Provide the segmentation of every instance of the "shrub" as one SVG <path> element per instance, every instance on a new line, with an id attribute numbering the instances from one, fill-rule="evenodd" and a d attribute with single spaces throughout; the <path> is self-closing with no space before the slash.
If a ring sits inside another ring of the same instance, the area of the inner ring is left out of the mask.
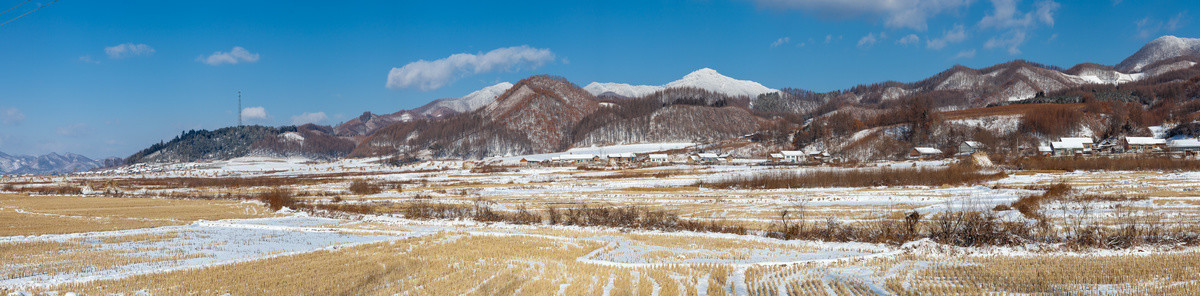
<path id="1" fill-rule="evenodd" d="M 381 186 L 364 180 L 355 180 L 349 185 L 348 189 L 352 194 L 367 195 L 376 194 L 382 192 Z"/>
<path id="2" fill-rule="evenodd" d="M 297 205 L 297 201 L 293 198 L 293 192 L 289 190 L 281 188 L 275 188 L 264 192 L 263 192 L 258 195 L 258 199 L 266 204 L 271 209 L 277 211 L 285 207 L 295 209 Z"/>

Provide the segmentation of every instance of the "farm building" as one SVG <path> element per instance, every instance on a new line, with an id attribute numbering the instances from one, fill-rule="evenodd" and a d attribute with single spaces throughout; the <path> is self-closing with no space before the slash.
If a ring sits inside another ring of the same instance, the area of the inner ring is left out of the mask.
<path id="1" fill-rule="evenodd" d="M 562 163 L 579 164 L 583 164 L 595 162 L 599 161 L 600 157 L 596 155 L 588 154 L 567 154 L 557 156 L 552 159 L 555 162 Z"/>
<path id="2" fill-rule="evenodd" d="M 928 159 L 941 157 L 944 153 L 939 149 L 931 147 L 914 147 L 909 154 L 909 158 L 918 159 Z"/>
<path id="3" fill-rule="evenodd" d="M 1167 148 L 1172 152 L 1178 152 L 1193 153 L 1200 152 L 1200 140 L 1193 138 L 1186 138 L 1184 139 L 1179 139 L 1168 141 L 1166 144 Z"/>
<path id="4" fill-rule="evenodd" d="M 972 154 L 983 149 L 984 145 L 980 142 L 974 141 L 965 141 L 958 146 L 958 153 L 966 155 Z"/>
<path id="5" fill-rule="evenodd" d="M 1087 147 L 1084 143 L 1077 141 L 1058 141 L 1054 142 L 1051 142 L 1050 146 L 1052 150 L 1054 155 L 1059 156 L 1067 156 L 1085 153 L 1089 151 Z"/>
<path id="6" fill-rule="evenodd" d="M 807 154 L 803 151 L 795 150 L 797 151 L 790 151 L 786 150 L 779 153 L 777 153 L 781 156 L 779 162 L 795 163 L 799 163 L 805 161 Z"/>
<path id="7" fill-rule="evenodd" d="M 1159 139 L 1151 137 L 1125 137 L 1125 151 L 1132 152 L 1146 152 L 1158 150 L 1163 150 L 1166 146 L 1166 139 Z"/>
<path id="8" fill-rule="evenodd" d="M 660 164 L 665 163 L 670 163 L 670 156 L 667 154 L 649 154 L 645 159 L 645 161 L 652 163 L 656 163 Z"/>

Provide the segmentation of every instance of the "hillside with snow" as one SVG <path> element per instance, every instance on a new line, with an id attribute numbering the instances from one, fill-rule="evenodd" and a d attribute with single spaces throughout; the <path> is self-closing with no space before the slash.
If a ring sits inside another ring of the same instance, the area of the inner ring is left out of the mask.
<path id="1" fill-rule="evenodd" d="M 1200 38 L 1182 38 L 1174 36 L 1162 36 L 1148 43 L 1135 53 L 1118 64 L 1116 69 L 1127 72 L 1139 72 L 1143 71 L 1145 67 L 1163 61 L 1179 57 L 1200 57 Z"/>

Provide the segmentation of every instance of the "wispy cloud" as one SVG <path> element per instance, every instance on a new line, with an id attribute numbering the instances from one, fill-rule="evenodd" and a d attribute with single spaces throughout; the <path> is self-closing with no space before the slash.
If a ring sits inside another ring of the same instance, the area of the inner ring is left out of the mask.
<path id="1" fill-rule="evenodd" d="M 778 47 L 782 45 L 787 44 L 790 42 L 790 37 L 782 37 L 773 42 L 771 45 L 772 48 Z"/>
<path id="2" fill-rule="evenodd" d="M 110 59 L 120 59 L 137 56 L 146 56 L 153 55 L 156 51 L 155 49 L 145 44 L 124 43 L 113 46 L 105 47 L 105 52 Z"/>
<path id="3" fill-rule="evenodd" d="M 1022 12 L 1017 7 L 1019 0 L 991 0 L 994 10 L 983 18 L 979 23 L 981 29 L 993 29 L 1003 32 L 986 40 L 984 47 L 988 49 L 1005 48 L 1011 54 L 1019 54 L 1021 45 L 1025 42 L 1029 31 L 1043 24 L 1052 27 L 1055 23 L 1055 14 L 1061 5 L 1055 1 L 1049 0 L 1040 1 L 1034 4 L 1034 10 L 1027 12 Z"/>
<path id="4" fill-rule="evenodd" d="M 916 34 L 910 34 L 905 36 L 898 39 L 895 43 L 899 45 L 906 46 L 917 44 L 919 43 L 920 39 Z"/>
<path id="5" fill-rule="evenodd" d="M 967 50 L 961 51 L 954 56 L 953 59 L 967 59 L 975 57 L 976 53 L 976 49 L 969 49 L 971 50 Z"/>
<path id="6" fill-rule="evenodd" d="M 7 125 L 17 125 L 21 123 L 25 120 L 26 116 L 20 109 L 13 107 L 9 107 L 5 108 L 0 108 L 0 123 Z"/>
<path id="7" fill-rule="evenodd" d="M 761 7 L 785 10 L 799 10 L 814 15 L 847 18 L 863 18 L 873 21 L 882 21 L 887 28 L 907 28 L 920 31 L 928 29 L 927 20 L 940 14 L 954 12 L 968 6 L 972 0 L 869 0 L 855 1 L 833 0 L 753 0 Z"/>
<path id="8" fill-rule="evenodd" d="M 252 63 L 256 62 L 260 59 L 260 55 L 256 53 L 252 53 L 244 48 L 239 46 L 234 46 L 231 51 L 225 52 L 217 51 L 206 57 L 202 56 L 197 58 L 196 60 L 212 66 L 216 66 L 224 64 L 236 64 L 244 62 L 248 63 Z"/>
<path id="9" fill-rule="evenodd" d="M 473 54 L 463 53 L 456 54 L 440 59 L 431 61 L 421 60 L 415 61 L 398 68 L 393 67 L 389 72 L 386 87 L 393 89 L 401 89 L 415 87 L 423 91 L 434 90 L 442 87 L 464 76 L 499 71 L 513 71 L 524 68 L 535 69 L 556 60 L 555 54 L 548 49 L 540 49 L 523 45 L 512 47 L 500 48 L 484 53 Z"/>
<path id="10" fill-rule="evenodd" d="M 68 137 L 80 137 L 84 136 L 88 134 L 90 129 L 88 125 L 84 123 L 77 123 L 69 125 L 58 127 L 56 131 L 58 135 Z"/>
<path id="11" fill-rule="evenodd" d="M 89 55 L 79 56 L 79 61 L 81 62 L 95 64 L 100 64 L 100 61 L 95 60 Z"/>
<path id="12" fill-rule="evenodd" d="M 293 125 L 301 125 L 309 123 L 319 123 L 324 121 L 328 119 L 328 116 L 323 112 L 318 112 L 314 113 L 305 113 L 291 117 L 291 121 Z"/>
<path id="13" fill-rule="evenodd" d="M 966 31 L 964 26 L 960 24 L 956 24 L 951 29 L 944 32 L 942 37 L 931 39 L 927 41 L 927 48 L 938 50 L 943 48 L 952 43 L 956 43 L 964 41 L 967 37 Z"/>
<path id="14" fill-rule="evenodd" d="M 868 48 L 872 46 L 877 43 L 879 38 L 878 39 L 873 32 L 859 39 L 857 46 L 862 49 Z"/>
<path id="15" fill-rule="evenodd" d="M 1135 23 L 1137 30 L 1137 36 L 1140 38 L 1149 38 L 1158 37 L 1159 34 L 1172 32 L 1178 30 L 1188 23 L 1189 19 L 1186 11 L 1182 11 L 1164 21 L 1159 20 L 1149 17 L 1142 18 Z"/>

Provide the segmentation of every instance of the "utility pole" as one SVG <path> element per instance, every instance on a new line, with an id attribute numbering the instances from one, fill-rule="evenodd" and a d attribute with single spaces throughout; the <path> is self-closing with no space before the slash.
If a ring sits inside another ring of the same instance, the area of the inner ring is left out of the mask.
<path id="1" fill-rule="evenodd" d="M 242 109 L 241 90 L 237 91 L 238 101 L 238 107 L 236 113 L 237 111 L 238 117 L 238 127 L 240 127 L 243 125 L 242 120 Z"/>

